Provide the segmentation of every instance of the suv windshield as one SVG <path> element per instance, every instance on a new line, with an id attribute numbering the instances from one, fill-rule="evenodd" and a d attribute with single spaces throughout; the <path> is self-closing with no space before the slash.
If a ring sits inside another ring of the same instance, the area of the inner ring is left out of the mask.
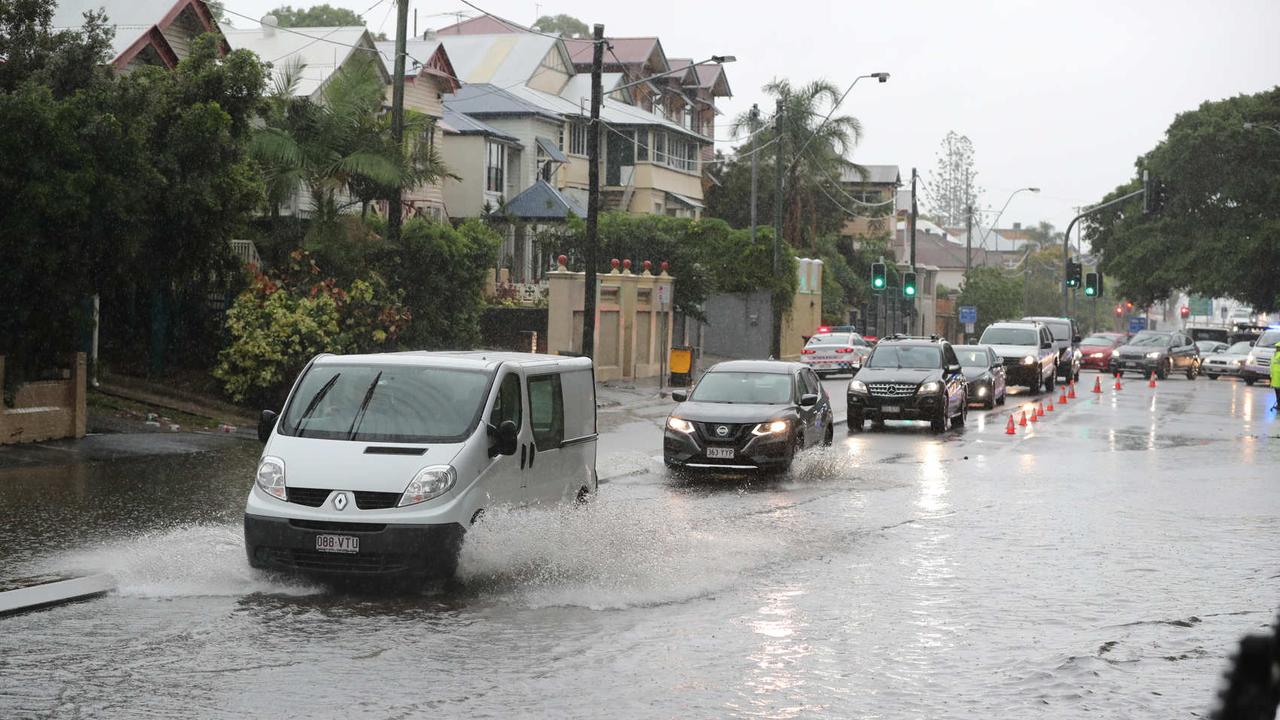
<path id="1" fill-rule="evenodd" d="M 300 383 L 280 422 L 280 432 L 285 435 L 341 440 L 412 443 L 461 441 L 474 427 L 485 399 L 491 378 L 489 373 L 475 370 L 416 366 L 327 364 L 312 367 Z"/>
<path id="2" fill-rule="evenodd" d="M 1084 339 L 1080 345 L 1097 346 L 1106 346 L 1114 344 L 1114 339 L 1106 336 L 1091 336 Z"/>
<path id="3" fill-rule="evenodd" d="M 697 385 L 690 399 L 697 402 L 724 403 L 784 404 L 791 402 L 792 390 L 791 375 L 781 373 L 760 373 L 746 372 L 715 371 L 705 374 Z"/>
<path id="4" fill-rule="evenodd" d="M 1256 341 L 1255 346 L 1261 348 L 1274 349 L 1275 344 L 1280 341 L 1280 330 L 1268 330 Z"/>
<path id="5" fill-rule="evenodd" d="M 1140 333 L 1132 339 L 1129 344 L 1135 346 L 1168 347 L 1171 341 L 1171 336 L 1162 334 L 1152 334 Z"/>
<path id="6" fill-rule="evenodd" d="M 847 334 L 825 334 L 813 336 L 806 344 L 810 346 L 823 345 L 849 345 L 850 336 Z"/>
<path id="7" fill-rule="evenodd" d="M 874 350 L 867 364 L 870 368 L 894 368 L 935 369 L 941 367 L 941 356 L 939 348 L 930 346 L 887 346 L 881 345 Z"/>
<path id="8" fill-rule="evenodd" d="M 988 345 L 1015 345 L 1038 346 L 1038 335 L 1036 330 L 1030 328 L 988 327 L 981 336 L 980 343 Z"/>
<path id="9" fill-rule="evenodd" d="M 1253 345 L 1248 341 L 1240 341 L 1230 346 L 1230 348 L 1225 352 L 1233 354 L 1247 354 Z"/>
<path id="10" fill-rule="evenodd" d="M 987 352 L 984 348 L 954 347 L 961 365 L 965 367 L 989 367 L 989 357 Z"/>

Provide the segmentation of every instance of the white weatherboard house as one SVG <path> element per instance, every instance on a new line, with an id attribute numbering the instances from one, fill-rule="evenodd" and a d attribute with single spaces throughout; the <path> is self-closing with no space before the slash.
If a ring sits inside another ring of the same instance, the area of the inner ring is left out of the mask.
<path id="1" fill-rule="evenodd" d="M 78 30 L 83 26 L 85 12 L 105 11 L 108 26 L 114 31 L 110 62 L 121 73 L 142 65 L 154 65 L 172 68 L 188 55 L 191 42 L 201 34 L 220 30 L 205 2 L 201 0 L 60 0 L 50 23 L 54 30 Z M 229 49 L 225 41 L 220 41 L 223 53 Z"/>

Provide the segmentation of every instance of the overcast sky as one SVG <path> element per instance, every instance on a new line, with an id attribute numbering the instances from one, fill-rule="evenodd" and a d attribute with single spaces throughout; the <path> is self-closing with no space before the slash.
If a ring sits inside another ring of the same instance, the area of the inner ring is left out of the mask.
<path id="1" fill-rule="evenodd" d="M 972 139 L 984 204 L 997 211 L 1017 187 L 1040 186 L 1041 195 L 1019 194 L 999 223 L 1050 221 L 1063 230 L 1076 206 L 1092 203 L 1132 176 L 1134 158 L 1158 142 L 1175 115 L 1209 100 L 1262 91 L 1280 83 L 1280 0 L 1110 0 L 1013 0 L 978 2 L 947 0 L 732 2 L 717 0 L 624 2 L 617 0 L 483 0 L 475 3 L 490 12 L 527 25 L 541 14 L 567 13 L 590 23 L 604 23 L 607 36 L 659 36 L 668 56 L 703 59 L 713 54 L 736 55 L 737 62 L 727 67 L 734 96 L 718 103 L 724 113 L 717 137 L 729 137 L 728 122 L 756 101 L 768 113 L 774 104 L 759 88 L 774 76 L 799 82 L 823 77 L 844 88 L 859 74 L 884 71 L 893 75 L 887 84 L 861 80 L 840 110 L 861 120 L 865 137 L 850 159 L 865 164 L 898 164 L 907 180 L 914 165 L 928 181 L 942 137 L 952 129 Z M 411 0 L 410 19 L 417 9 L 419 31 L 452 23 L 446 12 L 478 13 L 455 0 Z M 384 0 L 367 13 L 374 0 L 329 0 L 364 14 L 370 28 L 394 36 L 394 0 Z M 274 0 L 225 0 L 228 9 L 257 18 L 280 3 Z M 233 17 L 238 28 L 250 24 Z"/>

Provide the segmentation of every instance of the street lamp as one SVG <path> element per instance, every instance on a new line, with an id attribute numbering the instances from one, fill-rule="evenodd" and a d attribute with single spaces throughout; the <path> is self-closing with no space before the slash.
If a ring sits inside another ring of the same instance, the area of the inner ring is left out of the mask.
<path id="1" fill-rule="evenodd" d="M 1243 128 L 1247 130 L 1256 129 L 1268 129 L 1280 135 L 1280 126 L 1274 125 L 1262 124 L 1251 122 L 1243 122 Z"/>
<path id="2" fill-rule="evenodd" d="M 875 72 L 858 76 L 832 106 L 828 113 L 819 124 L 809 135 L 804 143 L 795 154 L 787 169 L 789 171 L 800 159 L 804 151 L 826 124 L 859 80 L 866 78 L 875 78 L 880 83 L 886 83 L 891 74 L 884 72 Z"/>
<path id="3" fill-rule="evenodd" d="M 1036 193 L 1040 193 L 1040 188 L 1036 187 L 1025 187 L 1016 190 L 1011 193 L 1000 211 L 992 223 L 986 231 L 980 241 L 980 246 L 985 247 L 985 241 L 989 233 L 997 227 L 1000 218 L 1009 205 L 1014 196 L 1025 191 Z M 998 253 L 998 235 L 997 233 L 996 250 Z"/>

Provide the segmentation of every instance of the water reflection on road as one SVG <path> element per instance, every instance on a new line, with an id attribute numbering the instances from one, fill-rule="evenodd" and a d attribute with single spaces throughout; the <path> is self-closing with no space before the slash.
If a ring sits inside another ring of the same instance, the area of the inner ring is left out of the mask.
<path id="1" fill-rule="evenodd" d="M 1280 494 L 1265 476 L 1280 460 L 1275 419 L 1263 415 L 1237 384 L 1168 381 L 1155 402 L 1145 386 L 1102 398 L 1082 398 L 1016 437 L 1003 435 L 1007 411 L 970 415 L 970 426 L 938 438 L 919 426 L 841 437 L 834 448 L 804 454 L 790 478 L 741 480 L 669 478 L 654 457 L 631 452 L 621 464 L 640 471 L 607 483 L 588 507 L 492 513 L 468 536 L 457 582 L 398 592 L 335 588 L 253 572 L 245 564 L 238 520 L 258 448 L 250 445 L 209 455 L 0 473 L 0 578 L 44 572 L 107 572 L 120 589 L 100 600 L 0 620 L 0 716 L 385 717 L 405 716 L 760 717 L 1184 716 L 1207 709 L 1227 650 L 1239 635 L 1267 623 L 1280 591 Z M 1173 403 L 1180 413 L 1156 415 Z"/>

